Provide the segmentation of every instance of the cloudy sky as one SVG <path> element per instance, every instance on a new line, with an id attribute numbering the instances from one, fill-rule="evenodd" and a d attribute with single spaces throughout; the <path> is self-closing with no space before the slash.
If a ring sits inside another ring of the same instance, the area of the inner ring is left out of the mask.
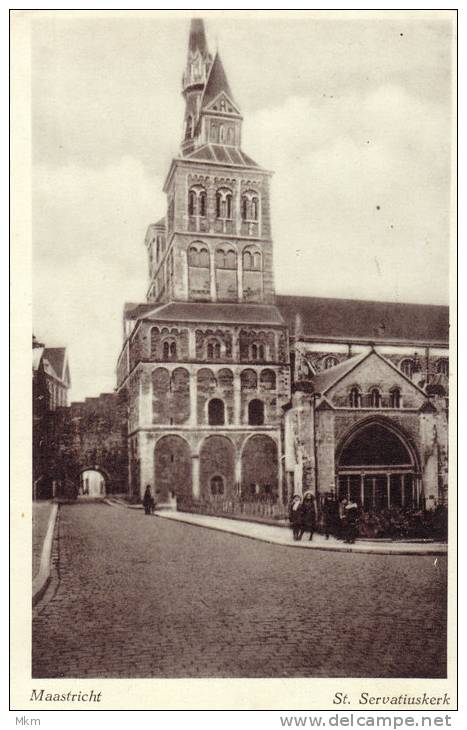
<path id="1" fill-rule="evenodd" d="M 219 48 L 234 95 L 244 114 L 243 148 L 254 160 L 274 171 L 272 201 L 276 288 L 279 293 L 446 304 L 448 295 L 452 24 L 449 15 L 422 13 L 319 13 L 298 17 L 256 15 L 245 17 L 239 12 L 205 15 L 210 50 Z M 147 225 L 166 213 L 162 184 L 172 158 L 177 154 L 182 134 L 183 102 L 180 92 L 186 54 L 189 20 L 183 13 L 69 13 L 38 13 L 32 23 L 32 73 L 34 332 L 48 346 L 68 346 L 75 400 L 115 388 L 114 370 L 122 338 L 121 314 L 124 301 L 144 301 L 147 283 L 144 237 Z"/>

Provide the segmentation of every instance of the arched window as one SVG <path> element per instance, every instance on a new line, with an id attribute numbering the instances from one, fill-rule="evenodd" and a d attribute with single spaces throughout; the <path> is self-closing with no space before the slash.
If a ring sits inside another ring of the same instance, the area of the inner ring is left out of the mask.
<path id="1" fill-rule="evenodd" d="M 261 371 L 260 380 L 260 384 L 262 388 L 270 390 L 274 390 L 276 387 L 276 376 L 273 370 L 266 369 Z"/>
<path id="2" fill-rule="evenodd" d="M 217 340 L 208 340 L 206 351 L 208 360 L 215 360 L 221 358 L 221 343 Z"/>
<path id="3" fill-rule="evenodd" d="M 258 399 L 254 399 L 249 402 L 248 407 L 248 421 L 249 425 L 264 425 L 264 402 Z"/>
<path id="4" fill-rule="evenodd" d="M 206 191 L 201 186 L 197 186 L 190 189 L 188 193 L 188 214 L 191 216 L 198 216 L 205 217 L 206 213 Z"/>
<path id="5" fill-rule="evenodd" d="M 250 349 L 251 355 L 251 359 L 253 360 L 257 360 L 258 358 L 258 347 L 255 343 L 251 345 L 251 351 Z"/>
<path id="6" fill-rule="evenodd" d="M 188 213 L 191 217 L 195 215 L 196 207 L 196 194 L 194 190 L 190 190 L 188 194 Z"/>
<path id="7" fill-rule="evenodd" d="M 209 425 L 225 425 L 225 407 L 222 399 L 215 398 L 210 400 L 208 406 L 208 421 Z"/>
<path id="8" fill-rule="evenodd" d="M 220 101 L 220 109 L 221 111 L 225 111 L 226 109 L 226 103 L 224 98 L 223 97 Z"/>
<path id="9" fill-rule="evenodd" d="M 211 124 L 211 141 L 214 143 L 218 143 L 219 139 L 219 129 L 217 124 Z"/>
<path id="10" fill-rule="evenodd" d="M 413 374 L 414 370 L 414 361 L 410 358 L 405 358 L 400 364 L 400 368 L 403 373 L 408 377 L 411 378 Z"/>
<path id="11" fill-rule="evenodd" d="M 175 340 L 165 340 L 163 343 L 163 360 L 172 360 L 176 359 L 177 355 L 177 348 Z"/>
<path id="12" fill-rule="evenodd" d="M 230 269 L 234 269 L 234 271 L 237 267 L 237 256 L 235 251 L 231 250 L 229 250 L 226 254 L 224 267 Z"/>
<path id="13" fill-rule="evenodd" d="M 242 194 L 241 205 L 242 221 L 257 221 L 259 216 L 259 197 L 256 191 L 249 190 Z"/>
<path id="14" fill-rule="evenodd" d="M 329 356 L 324 359 L 323 365 L 324 369 L 328 369 L 337 365 L 338 364 L 338 360 L 335 356 Z"/>
<path id="15" fill-rule="evenodd" d="M 241 204 L 241 208 L 242 220 L 246 221 L 248 218 L 248 199 L 246 195 L 242 196 Z"/>
<path id="16" fill-rule="evenodd" d="M 199 214 L 202 218 L 206 216 L 206 191 L 202 190 L 199 194 Z"/>
<path id="17" fill-rule="evenodd" d="M 390 395 L 390 407 L 393 408 L 400 408 L 401 406 L 401 393 L 400 389 L 396 387 L 391 390 Z"/>
<path id="18" fill-rule="evenodd" d="M 380 392 L 378 388 L 373 388 L 370 392 L 370 406 L 374 408 L 380 408 L 381 406 L 381 396 Z"/>
<path id="19" fill-rule="evenodd" d="M 258 250 L 248 249 L 243 252 L 243 270 L 252 270 L 261 271 L 261 254 Z"/>
<path id="20" fill-rule="evenodd" d="M 220 125 L 219 135 L 219 139 L 220 143 L 223 143 L 224 141 L 224 133 L 225 135 L 224 125 Z"/>
<path id="21" fill-rule="evenodd" d="M 253 269 L 257 271 L 261 270 L 261 255 L 258 251 L 253 254 Z"/>
<path id="22" fill-rule="evenodd" d="M 224 480 L 222 476 L 218 475 L 212 477 L 210 481 L 211 493 L 214 496 L 219 496 L 224 494 Z"/>
<path id="23" fill-rule="evenodd" d="M 258 217 L 258 202 L 259 202 L 257 197 L 253 197 L 251 201 L 251 216 L 252 220 L 257 221 Z"/>
<path id="24" fill-rule="evenodd" d="M 229 145 L 233 145 L 234 143 L 234 129 L 231 127 L 228 128 L 227 137 L 227 142 Z"/>
<path id="25" fill-rule="evenodd" d="M 449 373 L 449 363 L 447 359 L 445 358 L 441 358 L 443 359 L 438 360 L 436 364 L 436 368 L 437 372 L 443 374 L 447 376 Z"/>
<path id="26" fill-rule="evenodd" d="M 216 217 L 222 219 L 232 219 L 232 193 L 230 189 L 222 188 L 217 191 L 216 196 Z"/>
<path id="27" fill-rule="evenodd" d="M 350 407 L 355 408 L 359 408 L 361 404 L 361 395 L 359 390 L 355 385 L 351 390 L 349 396 L 349 401 Z"/>
<path id="28" fill-rule="evenodd" d="M 191 266 L 198 266 L 200 265 L 199 260 L 199 253 L 197 248 L 193 246 L 191 246 L 188 251 L 188 264 Z"/>
<path id="29" fill-rule="evenodd" d="M 209 268 L 210 264 L 210 257 L 208 249 L 204 248 L 200 250 L 199 255 L 199 264 L 198 264 L 200 267 Z"/>
<path id="30" fill-rule="evenodd" d="M 243 266 L 244 270 L 252 270 L 253 266 L 253 259 L 252 255 L 249 251 L 245 251 L 243 255 Z"/>

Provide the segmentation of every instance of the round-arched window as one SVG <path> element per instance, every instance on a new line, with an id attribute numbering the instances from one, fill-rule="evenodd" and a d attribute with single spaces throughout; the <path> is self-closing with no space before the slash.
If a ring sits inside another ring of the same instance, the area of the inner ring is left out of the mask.
<path id="1" fill-rule="evenodd" d="M 264 402 L 258 399 L 254 399 L 249 402 L 248 407 L 248 421 L 249 425 L 264 425 Z"/>
<path id="2" fill-rule="evenodd" d="M 210 400 L 208 406 L 208 421 L 209 425 L 225 425 L 225 408 L 224 403 L 221 399 L 215 398 Z"/>

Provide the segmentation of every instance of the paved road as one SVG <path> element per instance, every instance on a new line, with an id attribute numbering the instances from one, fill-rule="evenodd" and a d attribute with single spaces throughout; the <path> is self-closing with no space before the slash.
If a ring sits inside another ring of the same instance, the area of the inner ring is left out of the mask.
<path id="1" fill-rule="evenodd" d="M 335 552 L 315 552 L 272 545 L 207 529 L 145 516 L 139 511 L 98 504 L 62 505 L 59 517 L 59 580 L 55 594 L 35 608 L 33 623 L 33 677 L 280 677 L 299 676 L 344 677 L 445 677 L 446 587 L 446 557 L 342 554 Z"/>

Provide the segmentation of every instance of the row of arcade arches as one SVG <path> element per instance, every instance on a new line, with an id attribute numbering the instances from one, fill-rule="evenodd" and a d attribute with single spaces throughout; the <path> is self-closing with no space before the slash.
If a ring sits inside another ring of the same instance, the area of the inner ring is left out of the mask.
<path id="1" fill-rule="evenodd" d="M 193 455 L 189 444 L 182 436 L 176 435 L 162 436 L 156 443 L 154 453 L 154 485 L 159 498 L 162 502 L 173 496 L 189 498 L 193 495 L 193 462 L 199 458 L 199 481 L 200 499 L 210 501 L 219 498 L 227 499 L 268 497 L 277 499 L 279 467 L 277 443 L 267 435 L 258 434 L 248 438 L 239 450 L 228 437 L 221 435 L 210 435 L 203 441 L 198 455 Z"/>

